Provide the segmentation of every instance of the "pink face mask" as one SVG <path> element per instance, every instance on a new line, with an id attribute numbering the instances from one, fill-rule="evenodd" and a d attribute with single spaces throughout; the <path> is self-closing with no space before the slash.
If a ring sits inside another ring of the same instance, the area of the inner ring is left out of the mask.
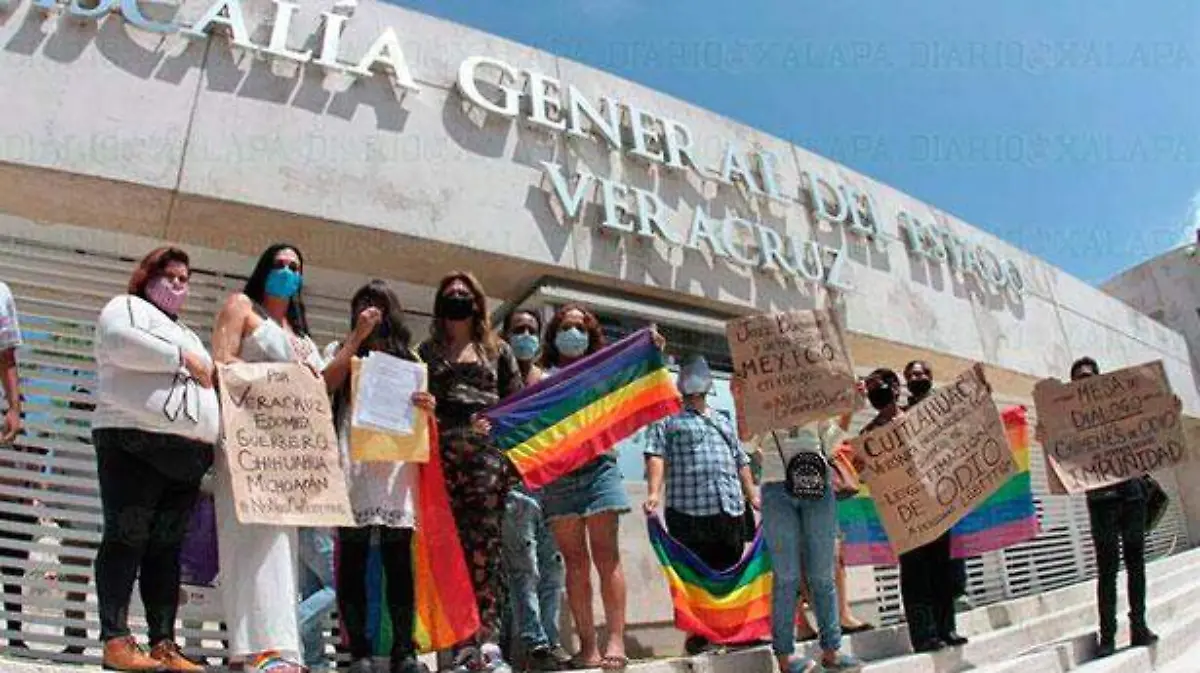
<path id="1" fill-rule="evenodd" d="M 161 310 L 173 316 L 178 314 L 189 293 L 188 286 L 185 284 L 177 288 L 174 284 L 165 277 L 159 276 L 148 283 L 145 292 L 147 299 Z"/>

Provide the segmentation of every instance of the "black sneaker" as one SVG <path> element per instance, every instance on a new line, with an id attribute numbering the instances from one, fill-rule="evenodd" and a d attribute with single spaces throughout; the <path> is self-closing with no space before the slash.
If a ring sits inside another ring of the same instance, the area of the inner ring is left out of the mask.
<path id="1" fill-rule="evenodd" d="M 551 655 L 560 666 L 560 670 L 567 670 L 573 659 L 572 655 L 568 652 L 560 645 L 555 645 L 550 649 Z"/>
<path id="2" fill-rule="evenodd" d="M 930 638 L 916 644 L 913 649 L 917 653 L 927 653 L 940 651 L 946 648 L 946 643 L 938 638 Z"/>
<path id="3" fill-rule="evenodd" d="M 684 649 L 687 655 L 695 656 L 703 653 L 709 648 L 709 642 L 703 637 L 695 635 L 689 635 L 685 641 Z"/>
<path id="4" fill-rule="evenodd" d="M 1146 627 L 1136 627 L 1131 629 L 1131 647 L 1148 647 L 1157 643 L 1160 637 Z"/>
<path id="5" fill-rule="evenodd" d="M 956 632 L 951 632 L 951 633 L 943 635 L 939 638 L 950 647 L 960 647 L 967 644 L 969 642 L 968 638 L 960 635 Z"/>
<path id="6" fill-rule="evenodd" d="M 1095 655 L 1098 658 L 1105 658 L 1111 656 L 1115 653 L 1115 642 L 1113 638 L 1100 637 Z"/>
<path id="7" fill-rule="evenodd" d="M 395 655 L 390 658 L 389 673 L 423 673 L 423 667 L 417 659 L 414 654 Z"/>
<path id="8" fill-rule="evenodd" d="M 558 671 L 563 670 L 562 665 L 556 658 L 550 647 L 546 646 L 541 646 L 532 649 L 527 652 L 524 670 L 540 672 L 547 671 Z"/>

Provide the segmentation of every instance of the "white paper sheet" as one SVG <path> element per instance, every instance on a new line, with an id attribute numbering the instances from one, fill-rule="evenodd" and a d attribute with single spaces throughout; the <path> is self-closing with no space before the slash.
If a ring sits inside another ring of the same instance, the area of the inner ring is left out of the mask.
<path id="1" fill-rule="evenodd" d="M 413 393 L 424 390 L 425 378 L 425 368 L 422 364 L 406 361 L 384 353 L 373 352 L 363 360 L 359 376 L 357 396 L 355 400 L 352 425 L 391 434 L 412 435 L 414 422 L 414 407 L 411 400 Z"/>

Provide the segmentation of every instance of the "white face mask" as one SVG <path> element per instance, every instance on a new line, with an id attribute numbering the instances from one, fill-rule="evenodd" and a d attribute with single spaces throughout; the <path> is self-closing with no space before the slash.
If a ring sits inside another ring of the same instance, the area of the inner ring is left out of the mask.
<path id="1" fill-rule="evenodd" d="M 679 388 L 681 393 L 685 395 L 700 395 L 705 394 L 711 389 L 712 381 L 710 377 L 695 375 L 686 375 L 680 381 Z"/>

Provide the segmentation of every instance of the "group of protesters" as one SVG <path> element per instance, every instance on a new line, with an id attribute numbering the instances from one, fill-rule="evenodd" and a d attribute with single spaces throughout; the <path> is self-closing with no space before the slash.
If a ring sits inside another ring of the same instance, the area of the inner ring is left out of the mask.
<path id="1" fill-rule="evenodd" d="M 483 287 L 470 273 L 453 272 L 437 284 L 430 337 L 416 345 L 397 295 L 383 281 L 372 281 L 352 295 L 346 336 L 321 349 L 310 336 L 303 298 L 304 260 L 297 246 L 277 243 L 263 252 L 241 291 L 229 295 L 213 325 L 211 353 L 180 316 L 189 293 L 191 266 L 187 252 L 171 246 L 152 251 L 136 266 L 126 292 L 110 300 L 99 316 L 95 341 L 98 381 L 92 431 L 103 512 L 103 534 L 94 566 L 105 667 L 122 671 L 201 671 L 204 667 L 184 655 L 174 637 L 180 582 L 180 550 L 192 509 L 205 488 L 216 502 L 221 590 L 230 664 L 234 670 L 296 673 L 330 666 L 324 642 L 326 616 L 336 607 L 352 673 L 373 671 L 367 579 L 371 542 L 380 545 L 392 641 L 391 673 L 418 672 L 415 639 L 415 582 L 410 550 L 417 521 L 416 465 L 399 462 L 356 463 L 350 460 L 351 361 L 375 351 L 427 366 L 428 390 L 414 393 L 410 404 L 436 418 L 447 492 L 476 599 L 481 628 L 451 652 L 451 671 L 508 673 L 515 652 L 526 670 L 625 669 L 625 648 L 626 583 L 618 542 L 620 516 L 632 510 L 614 454 L 606 453 L 536 491 L 527 488 L 492 441 L 484 410 L 605 347 L 598 318 L 584 305 L 562 306 L 545 326 L 539 313 L 515 310 L 498 330 L 491 325 Z M 843 634 L 871 628 L 851 615 L 838 541 L 837 497 L 829 468 L 811 494 L 798 494 L 784 482 L 793 459 L 827 464 L 848 440 L 851 414 L 803 426 L 785 441 L 749 449 L 739 441 L 734 421 L 708 406 L 714 377 L 702 357 L 681 366 L 678 381 L 684 410 L 647 428 L 647 513 L 662 512 L 671 535 L 712 568 L 729 568 L 741 559 L 759 524 L 774 568 L 770 614 L 772 648 L 784 673 L 856 670 L 862 663 L 841 649 Z M 239 523 L 230 475 L 222 464 L 216 365 L 243 362 L 300 362 L 325 381 L 355 524 L 334 530 Z M 1100 569 L 1101 649 L 1111 652 L 1115 631 L 1115 582 L 1119 538 L 1129 572 L 1133 643 L 1150 645 L 1156 637 L 1145 625 L 1145 579 L 1138 502 L 1145 497 L 1131 481 L 1088 496 Z M 900 556 L 901 590 L 913 650 L 922 653 L 966 644 L 955 625 L 955 600 L 966 592 L 965 563 L 951 557 L 948 534 Z M 899 376 L 890 369 L 875 370 L 858 389 L 878 414 L 861 432 L 882 426 L 928 395 L 934 385 L 931 365 L 915 360 Z M 20 341 L 11 295 L 0 283 L 0 372 L 8 405 L 3 439 L 12 442 L 20 426 L 20 398 L 13 349 Z M 127 621 L 135 580 L 145 609 L 149 649 L 140 646 Z M 575 655 L 566 653 L 557 628 L 564 594 L 579 645 Z M 593 616 L 592 570 L 597 574 L 606 627 L 602 643 Z M 820 653 L 815 661 L 796 654 L 797 623 L 801 639 L 816 636 Z M 1071 368 L 1072 379 L 1100 373 L 1095 362 L 1084 359 Z M 690 633 L 684 649 L 697 654 L 712 645 Z M 807 627 L 804 604 L 811 606 L 817 628 Z"/>

